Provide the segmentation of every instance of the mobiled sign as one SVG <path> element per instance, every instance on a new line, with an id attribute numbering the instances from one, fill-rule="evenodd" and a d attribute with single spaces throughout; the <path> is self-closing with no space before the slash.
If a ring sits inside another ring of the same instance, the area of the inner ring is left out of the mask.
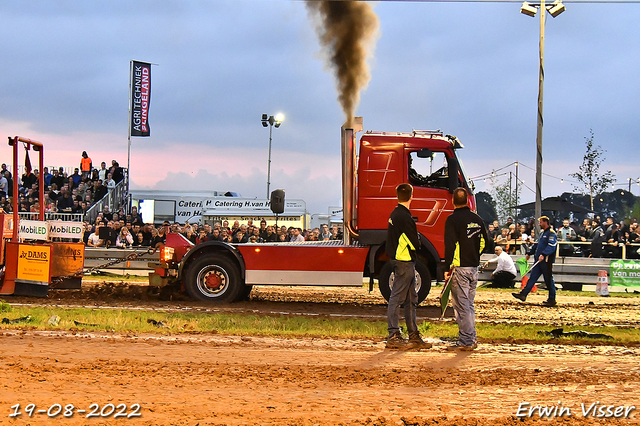
<path id="1" fill-rule="evenodd" d="M 25 240 L 41 240 L 45 241 L 51 238 L 61 238 L 82 239 L 83 233 L 83 227 L 81 222 L 44 221 L 20 220 L 19 231 L 19 238 Z"/>

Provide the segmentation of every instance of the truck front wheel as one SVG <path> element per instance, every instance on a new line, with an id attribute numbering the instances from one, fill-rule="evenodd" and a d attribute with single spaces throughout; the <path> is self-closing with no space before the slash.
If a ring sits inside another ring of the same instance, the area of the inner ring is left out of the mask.
<path id="1" fill-rule="evenodd" d="M 186 277 L 185 288 L 188 294 L 191 298 L 203 301 L 218 302 L 231 302 L 235 301 L 240 297 L 242 285 L 238 266 L 231 260 L 223 256 L 211 254 L 204 254 L 194 261 L 189 267 Z"/>
<path id="2" fill-rule="evenodd" d="M 418 295 L 418 303 L 421 303 L 429 294 L 431 287 L 431 277 L 428 268 L 420 261 L 416 261 L 416 275 L 415 284 Z M 393 286 L 394 276 L 394 269 L 391 262 L 384 263 L 384 265 L 380 273 L 379 280 L 379 288 L 382 295 L 387 301 L 389 300 Z"/>

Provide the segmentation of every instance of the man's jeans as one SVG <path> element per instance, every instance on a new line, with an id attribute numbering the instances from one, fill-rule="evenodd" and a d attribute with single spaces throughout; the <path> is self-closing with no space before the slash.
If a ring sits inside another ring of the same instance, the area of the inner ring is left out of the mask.
<path id="1" fill-rule="evenodd" d="M 543 260 L 532 268 L 526 287 L 520 293 L 525 296 L 529 294 L 540 276 L 543 275 L 546 286 L 549 292 L 549 297 L 547 298 L 551 301 L 555 301 L 556 297 L 556 289 L 552 271 L 553 263 Z"/>
<path id="2" fill-rule="evenodd" d="M 459 329 L 459 339 L 458 343 L 463 346 L 471 346 L 477 342 L 475 324 L 475 312 L 474 301 L 476 293 L 478 274 L 478 267 L 456 267 L 453 272 L 451 292 L 453 305 L 455 316 Z"/>
<path id="3" fill-rule="evenodd" d="M 418 296 L 415 287 L 415 263 L 391 260 L 395 274 L 388 305 L 388 331 L 390 336 L 399 331 L 399 308 L 403 306 L 407 330 L 409 334 L 417 331 L 416 308 L 418 304 Z"/>

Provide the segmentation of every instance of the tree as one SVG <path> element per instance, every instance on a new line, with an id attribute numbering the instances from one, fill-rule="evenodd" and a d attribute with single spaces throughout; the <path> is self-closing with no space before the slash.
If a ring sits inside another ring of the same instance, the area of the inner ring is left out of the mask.
<path id="1" fill-rule="evenodd" d="M 590 198 L 590 209 L 594 209 L 593 199 L 595 195 L 605 191 L 611 183 L 615 181 L 615 177 L 610 170 L 600 174 L 600 165 L 605 161 L 604 151 L 599 145 L 594 146 L 594 134 L 592 129 L 590 129 L 590 137 L 585 137 L 586 147 L 586 152 L 583 158 L 583 162 L 578 172 L 569 174 L 582 184 L 582 186 L 574 185 L 574 189 L 584 194 L 588 194 Z"/>
<path id="2" fill-rule="evenodd" d="M 501 225 L 507 222 L 508 217 L 514 217 L 516 212 L 515 206 L 518 205 L 520 194 L 518 194 L 518 199 L 516 199 L 513 185 L 514 183 L 510 174 L 508 179 L 500 185 L 495 177 L 490 178 L 492 187 L 491 195 L 494 201 L 495 209 L 499 222 Z"/>
<path id="3" fill-rule="evenodd" d="M 475 194 L 476 198 L 476 202 L 477 212 L 479 216 L 483 219 L 485 223 L 490 223 L 498 219 L 495 207 L 495 203 L 492 197 L 489 193 L 482 191 Z"/>

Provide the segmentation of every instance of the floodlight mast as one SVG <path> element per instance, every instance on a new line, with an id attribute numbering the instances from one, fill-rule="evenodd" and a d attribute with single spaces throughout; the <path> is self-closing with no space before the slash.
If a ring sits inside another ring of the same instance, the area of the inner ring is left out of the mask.
<path id="1" fill-rule="evenodd" d="M 281 125 L 284 119 L 284 115 L 281 113 L 274 115 L 268 116 L 268 114 L 262 114 L 261 122 L 263 127 L 269 126 L 269 134 L 268 157 L 268 162 L 267 185 L 267 193 L 266 198 L 269 199 L 270 195 L 270 176 L 271 156 L 272 130 L 275 124 L 276 129 Z"/>
<path id="2" fill-rule="evenodd" d="M 535 215 L 538 219 L 542 214 L 541 208 L 542 192 L 542 164 L 543 160 L 542 156 L 543 124 L 543 97 L 544 75 L 544 54 L 545 26 L 546 10 L 555 18 L 566 9 L 561 0 L 556 0 L 552 3 L 547 5 L 544 0 L 539 3 L 530 3 L 526 1 L 521 5 L 521 13 L 529 16 L 534 17 L 538 9 L 540 10 L 540 31 L 539 54 L 539 74 L 538 97 L 537 126 L 536 145 L 537 149 L 536 162 L 536 188 Z M 536 220 L 536 235 L 540 235 L 540 230 L 538 222 Z"/>

